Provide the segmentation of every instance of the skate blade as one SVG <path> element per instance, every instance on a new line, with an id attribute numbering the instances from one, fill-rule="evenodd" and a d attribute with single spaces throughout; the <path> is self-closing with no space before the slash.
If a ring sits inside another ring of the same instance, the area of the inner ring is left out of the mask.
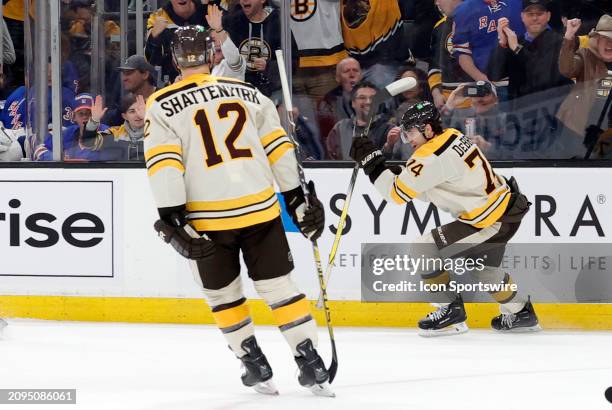
<path id="1" fill-rule="evenodd" d="M 431 337 L 450 336 L 466 333 L 469 329 L 464 321 L 460 323 L 454 324 L 442 329 L 435 330 L 423 329 L 419 329 L 419 336 L 426 337 Z"/>
<path id="2" fill-rule="evenodd" d="M 537 324 L 536 325 L 528 327 L 520 327 L 514 328 L 507 330 L 496 330 L 497 332 L 502 333 L 529 333 L 542 331 L 541 325 Z"/>
<path id="3" fill-rule="evenodd" d="M 257 383 L 256 385 L 252 386 L 255 391 L 261 394 L 272 395 L 279 395 L 279 393 L 276 387 L 272 381 L 273 380 L 268 380 L 268 381 Z"/>
<path id="4" fill-rule="evenodd" d="M 316 384 L 310 387 L 308 387 L 309 389 L 314 395 L 322 397 L 335 397 L 335 393 L 331 390 L 331 388 L 328 382 L 325 382 L 321 384 Z"/>

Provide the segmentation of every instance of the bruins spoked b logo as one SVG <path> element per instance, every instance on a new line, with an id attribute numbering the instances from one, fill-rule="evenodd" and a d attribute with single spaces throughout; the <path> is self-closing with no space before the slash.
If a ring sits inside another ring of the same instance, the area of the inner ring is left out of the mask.
<path id="1" fill-rule="evenodd" d="M 251 71 L 256 71 L 254 64 L 254 60 L 257 58 L 264 58 L 269 61 L 271 54 L 271 49 L 268 43 L 260 38 L 252 37 L 252 38 L 244 40 L 239 47 L 239 51 L 245 60 L 247 65 L 247 69 Z"/>
<path id="2" fill-rule="evenodd" d="M 290 8 L 291 12 L 291 16 L 293 20 L 300 22 L 305 21 L 312 17 L 316 11 L 317 7 L 317 0 L 291 0 Z"/>

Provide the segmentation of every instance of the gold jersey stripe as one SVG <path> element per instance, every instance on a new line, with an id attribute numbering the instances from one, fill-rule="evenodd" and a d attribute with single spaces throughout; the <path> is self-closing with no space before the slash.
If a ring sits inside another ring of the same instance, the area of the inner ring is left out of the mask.
<path id="1" fill-rule="evenodd" d="M 289 150 L 295 149 L 292 143 L 288 141 L 281 144 L 273 150 L 267 155 L 269 163 L 272 165 L 279 159 Z"/>
<path id="2" fill-rule="evenodd" d="M 399 177 L 400 176 L 396 176 L 394 179 L 394 185 L 404 194 L 408 196 L 413 199 L 416 198 L 419 194 L 415 191 L 408 187 Z"/>
<path id="3" fill-rule="evenodd" d="M 231 308 L 216 312 L 212 312 L 212 316 L 213 316 L 219 328 L 225 328 L 236 325 L 240 323 L 249 318 L 250 314 L 249 308 L 245 301 L 243 304 Z"/>
<path id="4" fill-rule="evenodd" d="M 342 50 L 333 54 L 325 56 L 307 56 L 299 58 L 299 65 L 301 68 L 308 67 L 325 67 L 335 65 L 348 56 L 348 52 L 346 50 Z"/>
<path id="5" fill-rule="evenodd" d="M 276 194 L 272 187 L 268 187 L 261 192 L 236 198 L 224 200 L 212 201 L 191 201 L 187 202 L 186 207 L 188 212 L 209 211 L 221 211 L 234 209 L 253 205 L 267 201 Z"/>
<path id="6" fill-rule="evenodd" d="M 282 326 L 288 324 L 304 317 L 310 315 L 310 304 L 306 298 L 301 299 L 288 305 L 277 308 L 272 310 L 272 313 L 278 326 Z"/>
<path id="7" fill-rule="evenodd" d="M 274 219 L 280 215 L 280 207 L 277 200 L 272 206 L 266 209 L 239 216 L 210 219 L 202 218 L 196 219 L 192 219 L 191 223 L 197 231 L 218 231 L 243 228 L 270 221 Z"/>
<path id="8" fill-rule="evenodd" d="M 174 168 L 178 170 L 182 173 L 184 173 L 185 169 L 182 163 L 176 159 L 172 158 L 168 158 L 160 161 L 156 163 L 151 167 L 147 170 L 148 175 L 151 176 L 158 172 L 160 169 L 170 167 Z"/>
<path id="9" fill-rule="evenodd" d="M 499 220 L 506 210 L 511 197 L 509 192 L 504 199 L 486 218 L 481 221 L 477 223 L 471 224 L 477 228 L 485 228 L 493 224 Z"/>
<path id="10" fill-rule="evenodd" d="M 489 207 L 493 204 L 504 194 L 509 191 L 509 187 L 504 187 L 506 188 L 501 189 L 496 192 L 493 192 L 489 197 L 487 201 L 483 206 L 461 214 L 458 217 L 467 221 L 473 220 L 479 217 L 483 212 L 487 211 Z"/>
<path id="11" fill-rule="evenodd" d="M 461 133 L 455 129 L 451 128 L 448 128 L 441 134 L 431 139 L 427 142 L 421 146 L 413 153 L 413 157 L 428 157 L 434 153 L 435 151 L 446 143 L 448 139 L 454 135 L 461 135 Z"/>
<path id="12" fill-rule="evenodd" d="M 145 154 L 145 161 L 147 161 L 156 155 L 161 154 L 170 153 L 174 153 L 182 156 L 182 148 L 177 145 L 160 145 L 152 148 L 148 150 Z"/>
<path id="13" fill-rule="evenodd" d="M 284 136 L 286 136 L 286 132 L 285 131 L 281 129 L 277 129 L 264 136 L 260 138 L 261 142 L 264 147 L 268 145 L 270 143 Z"/>

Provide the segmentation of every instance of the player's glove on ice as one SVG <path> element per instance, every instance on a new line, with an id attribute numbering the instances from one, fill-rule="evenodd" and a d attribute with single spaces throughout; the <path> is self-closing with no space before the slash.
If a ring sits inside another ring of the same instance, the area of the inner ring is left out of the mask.
<path id="1" fill-rule="evenodd" d="M 385 158 L 381 150 L 375 146 L 375 145 L 368 137 L 359 137 L 353 139 L 349 154 L 352 159 L 359 163 L 364 170 L 365 174 L 369 176 L 372 183 L 376 180 L 381 173 L 386 169 Z"/>
<path id="2" fill-rule="evenodd" d="M 171 245 L 176 251 L 184 257 L 190 259 L 204 259 L 212 256 L 215 251 L 215 247 L 214 242 L 207 237 L 193 237 L 198 234 L 189 225 L 185 224 L 181 226 L 176 226 L 169 223 L 162 219 L 154 222 L 154 229 L 157 231 L 160 238 Z"/>
<path id="3" fill-rule="evenodd" d="M 313 241 L 317 240 L 323 232 L 325 220 L 324 213 L 324 209 L 322 204 L 317 197 L 313 181 L 309 181 L 308 185 L 309 195 L 308 193 L 309 204 L 308 209 L 306 206 L 304 193 L 300 187 L 282 193 L 284 198 L 287 210 L 293 221 L 298 227 L 303 235 Z"/>

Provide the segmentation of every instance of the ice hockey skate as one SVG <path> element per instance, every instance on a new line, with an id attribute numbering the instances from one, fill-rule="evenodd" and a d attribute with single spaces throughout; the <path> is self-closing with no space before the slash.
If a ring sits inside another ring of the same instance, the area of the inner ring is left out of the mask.
<path id="1" fill-rule="evenodd" d="M 295 357 L 299 372 L 298 379 L 299 383 L 310 390 L 314 394 L 318 396 L 329 397 L 335 397 L 334 391 L 332 391 L 328 382 L 329 375 L 323 361 L 314 348 L 310 339 L 307 339 L 296 346 L 296 349 L 301 356 Z"/>
<path id="2" fill-rule="evenodd" d="M 502 332 L 512 332 L 517 333 L 538 331 L 542 330 L 538 320 L 537 316 L 529 297 L 528 300 L 523 308 L 515 314 L 502 314 L 492 319 L 491 325 L 493 329 Z"/>
<path id="3" fill-rule="evenodd" d="M 469 330 L 465 322 L 467 318 L 462 298 L 459 294 L 454 301 L 447 305 L 440 305 L 436 311 L 430 313 L 418 322 L 419 331 L 419 335 L 425 337 L 429 337 L 453 335 L 464 333 Z"/>
<path id="4" fill-rule="evenodd" d="M 270 395 L 278 395 L 279 393 L 272 380 L 273 372 L 265 356 L 259 347 L 254 336 L 251 336 L 242 342 L 241 346 L 248 354 L 241 357 L 243 372 L 241 379 L 245 386 L 251 387 L 259 393 Z"/>

